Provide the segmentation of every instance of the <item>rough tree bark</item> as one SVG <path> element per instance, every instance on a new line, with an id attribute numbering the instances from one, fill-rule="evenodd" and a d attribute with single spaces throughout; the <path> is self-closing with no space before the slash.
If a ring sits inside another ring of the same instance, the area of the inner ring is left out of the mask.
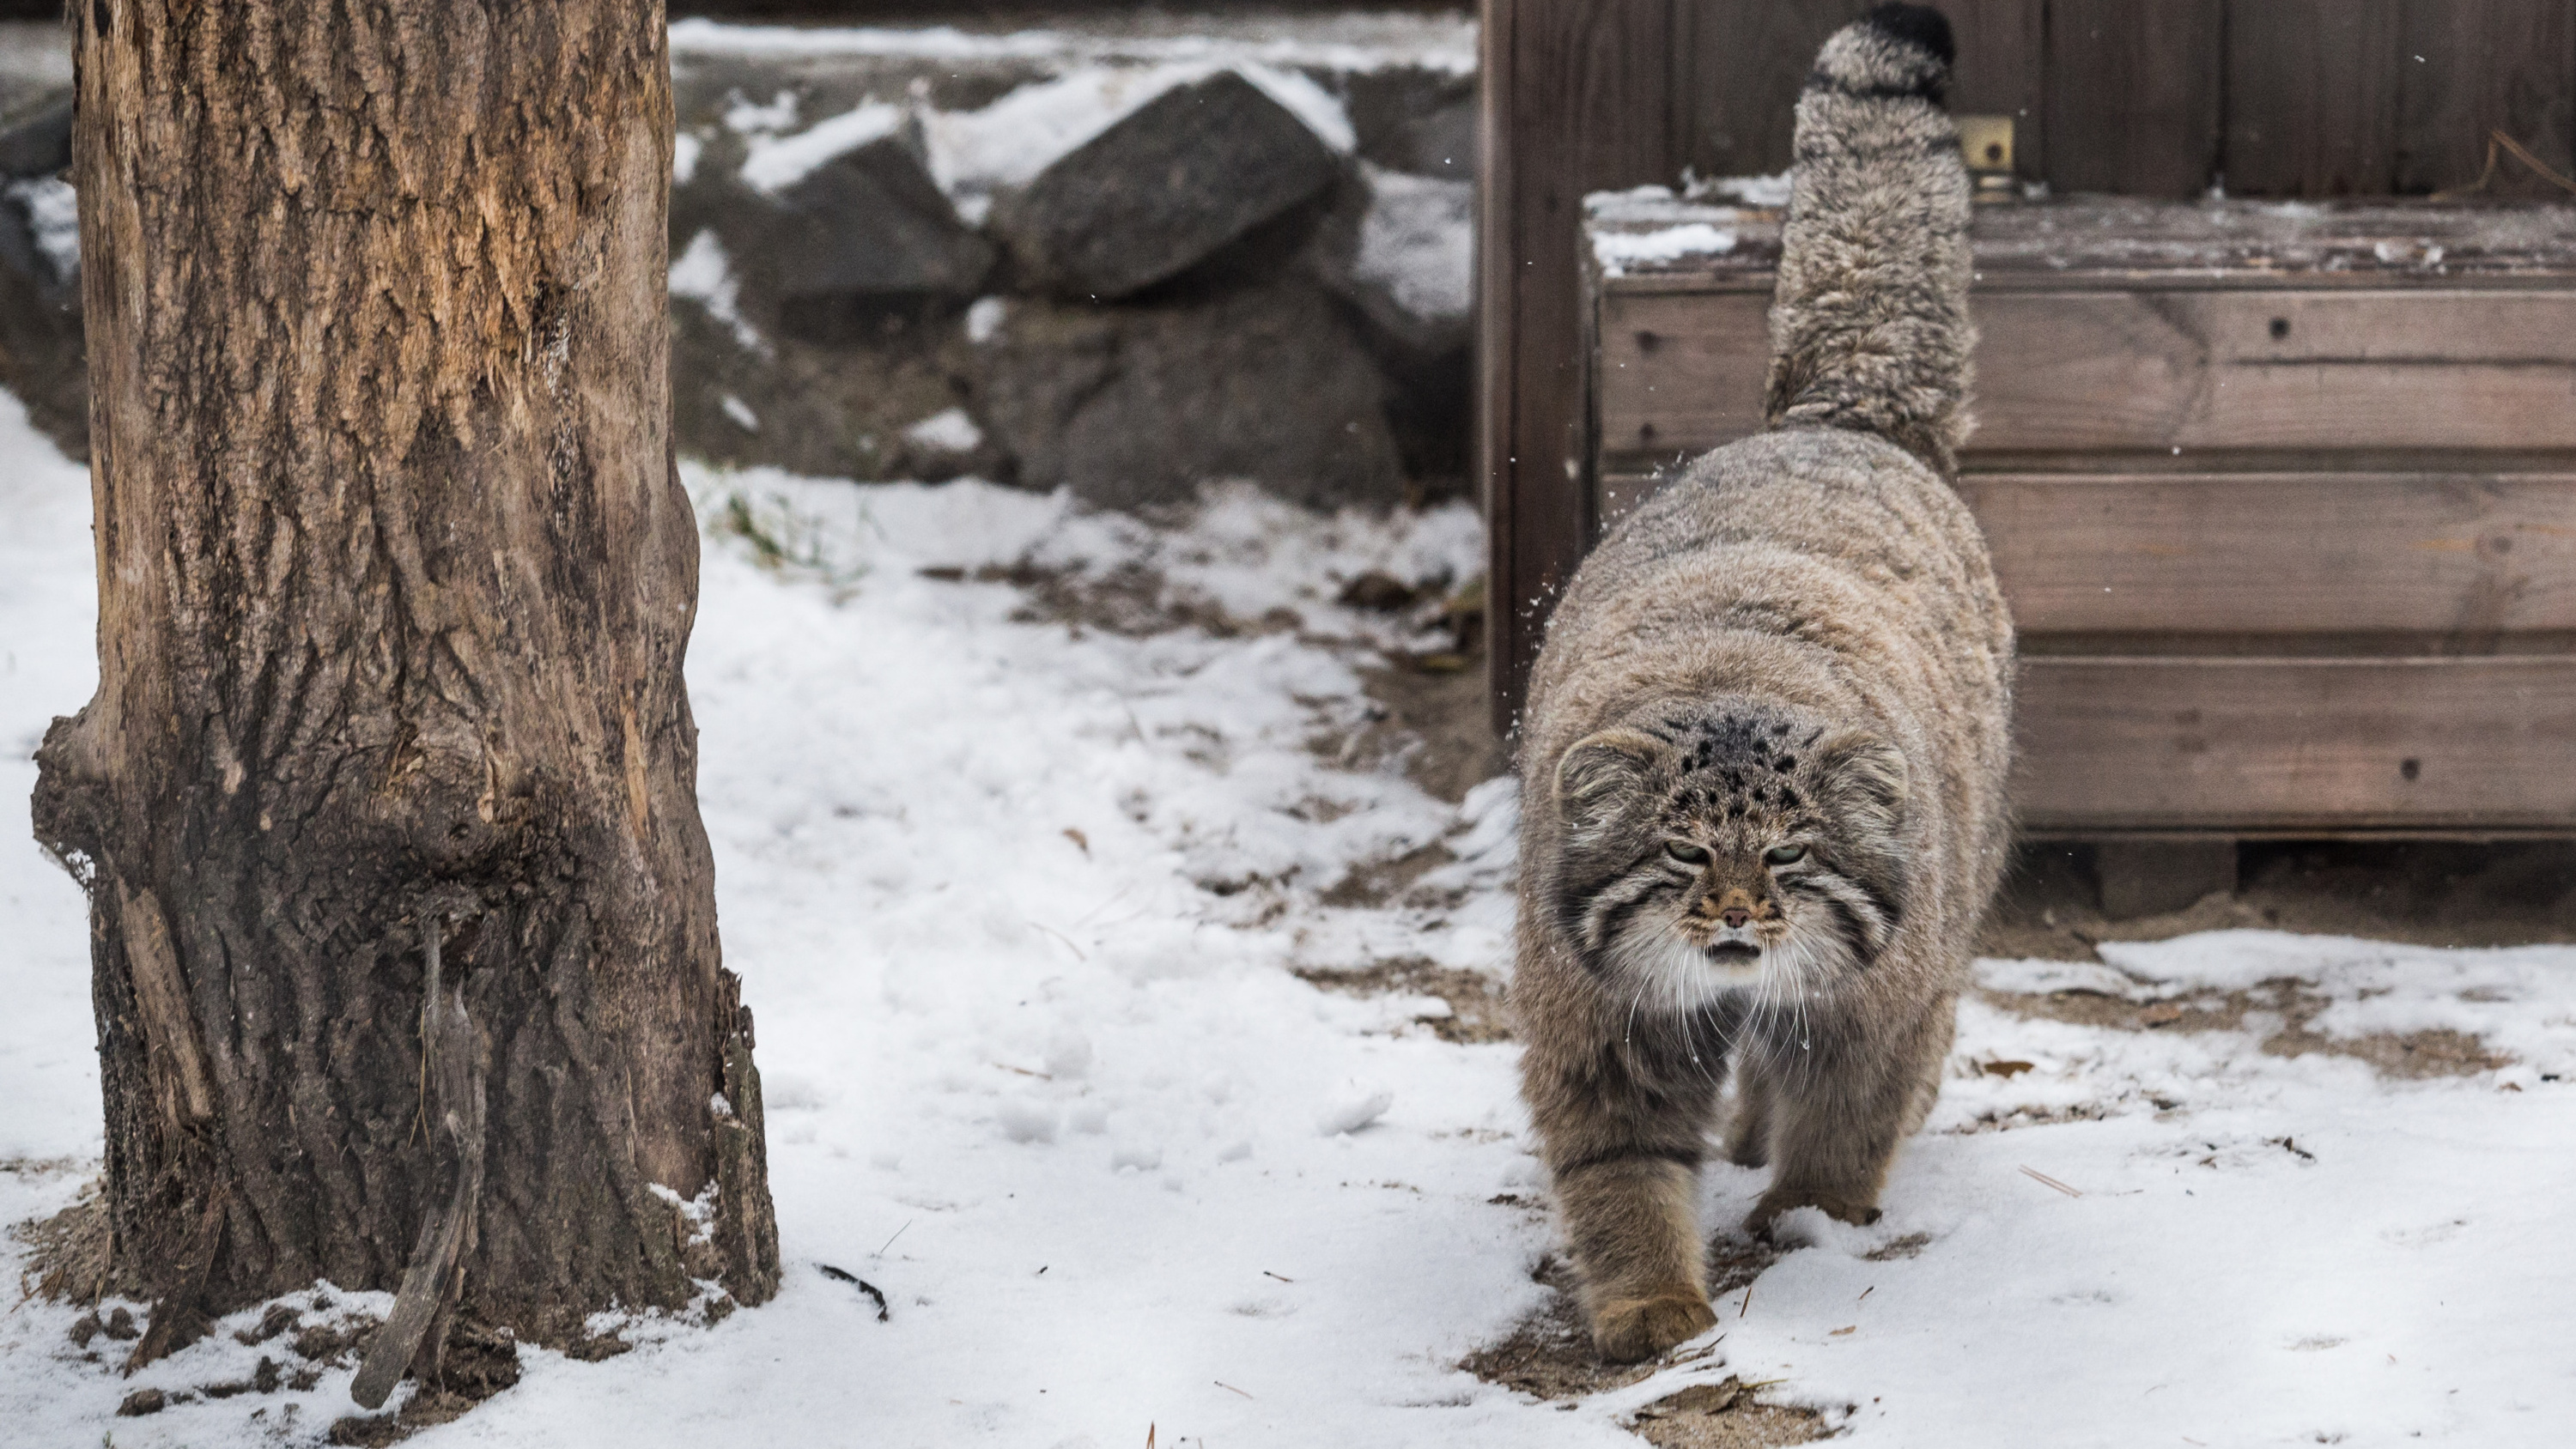
<path id="1" fill-rule="evenodd" d="M 745 1304 L 771 1296 L 778 1271 L 749 1014 L 719 956 L 709 851 L 694 799 L 695 735 L 681 674 L 697 587 L 697 533 L 668 446 L 664 227 L 671 140 L 663 6 L 626 0 L 77 0 L 79 187 L 91 382 L 102 677 L 96 697 L 43 743 L 36 829 L 90 893 L 114 1271 L 157 1299 L 138 1362 L 194 1336 L 205 1317 L 314 1282 L 393 1289 L 414 1269 L 436 1289 L 437 1321 L 413 1366 L 431 1366 L 453 1320 L 566 1343 L 596 1309 L 687 1303 L 710 1276 Z M 436 1012 L 424 998 L 438 945 L 446 983 Z"/>

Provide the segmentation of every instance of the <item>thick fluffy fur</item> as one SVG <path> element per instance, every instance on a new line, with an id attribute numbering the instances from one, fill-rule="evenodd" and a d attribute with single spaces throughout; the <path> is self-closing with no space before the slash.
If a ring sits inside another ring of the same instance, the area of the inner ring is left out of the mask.
<path id="1" fill-rule="evenodd" d="M 1598 1348 L 1615 1359 L 1646 1356 L 1711 1325 L 1694 1203 L 1697 1168 L 1728 1071 L 1737 1084 L 1728 1155 L 1774 1172 L 1749 1227 L 1806 1204 L 1851 1222 L 1872 1220 L 1893 1152 L 1933 1101 L 1975 930 L 2006 852 L 2012 631 L 1974 521 L 1945 480 L 1966 424 L 1967 182 L 1939 96 L 1947 71 L 1947 32 L 1936 14 L 1891 5 L 1829 40 L 1798 111 L 1796 181 L 1773 314 L 1772 431 L 1709 453 L 1614 532 L 1579 570 L 1553 619 L 1533 680 L 1523 742 L 1523 861 L 1514 999 L 1526 1044 L 1522 1071 Z"/>

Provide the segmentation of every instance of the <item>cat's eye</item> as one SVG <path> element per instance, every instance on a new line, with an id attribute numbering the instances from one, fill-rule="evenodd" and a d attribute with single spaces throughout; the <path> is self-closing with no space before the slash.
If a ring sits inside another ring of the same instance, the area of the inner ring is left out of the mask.
<path id="1" fill-rule="evenodd" d="M 1666 842 L 1666 852 L 1675 860 L 1695 865 L 1707 863 L 1710 858 L 1709 853 L 1704 848 L 1686 841 L 1674 840 Z"/>
<path id="2" fill-rule="evenodd" d="M 1771 848 L 1764 853 L 1764 861 L 1775 866 L 1791 864 L 1804 858 L 1808 852 L 1803 845 L 1789 844 Z"/>

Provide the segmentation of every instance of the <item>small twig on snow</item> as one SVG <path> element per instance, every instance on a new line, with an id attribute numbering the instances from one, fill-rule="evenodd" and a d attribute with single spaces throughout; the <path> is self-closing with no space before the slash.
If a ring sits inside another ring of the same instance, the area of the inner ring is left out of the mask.
<path id="1" fill-rule="evenodd" d="M 886 1322 L 890 1320 L 890 1310 L 884 1294 L 872 1284 L 845 1270 L 829 1264 L 817 1264 L 818 1268 L 826 1277 L 852 1284 L 877 1305 L 877 1322 Z"/>

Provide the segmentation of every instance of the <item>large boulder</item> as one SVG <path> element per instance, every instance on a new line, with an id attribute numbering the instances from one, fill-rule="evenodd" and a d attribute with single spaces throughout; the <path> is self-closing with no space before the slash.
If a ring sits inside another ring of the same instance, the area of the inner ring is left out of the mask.
<path id="1" fill-rule="evenodd" d="M 25 402 L 31 422 L 74 459 L 87 458 L 87 382 L 80 302 L 77 221 L 73 190 L 58 175 L 69 163 L 71 98 L 66 90 L 25 99 L 0 118 L 0 383 Z"/>
<path id="2" fill-rule="evenodd" d="M 777 300 L 791 305 L 808 298 L 846 296 L 877 297 L 915 296 L 974 297 L 997 258 L 994 245 L 964 225 L 926 168 L 915 137 L 899 129 L 832 157 L 777 192 L 780 212 L 771 225 L 769 268 Z"/>
<path id="3" fill-rule="evenodd" d="M 1339 173 L 1338 157 L 1298 117 L 1236 72 L 1222 71 L 1196 82 L 1174 87 L 1053 163 L 1023 190 L 996 205 L 992 223 L 1033 278 L 1061 295 L 1106 301 L 1127 297 L 1188 271 L 1240 239 L 1321 196 Z"/>
<path id="4" fill-rule="evenodd" d="M 51 91 L 40 93 L 24 104 L 11 106 L 5 114 L 0 114 L 0 176 L 15 178 L 54 175 L 70 167 L 74 99 L 69 91 Z"/>
<path id="5" fill-rule="evenodd" d="M 1311 280 L 1294 277 L 1169 304 L 1113 307 L 1016 301 L 979 344 L 977 406 L 1018 461 L 1019 482 L 1042 488 L 1065 486 L 1094 505 L 1129 508 L 1185 501 L 1211 479 L 1249 479 L 1289 499 L 1316 506 L 1393 504 L 1406 496 L 1401 457 L 1387 423 L 1387 386 L 1330 294 Z"/>

